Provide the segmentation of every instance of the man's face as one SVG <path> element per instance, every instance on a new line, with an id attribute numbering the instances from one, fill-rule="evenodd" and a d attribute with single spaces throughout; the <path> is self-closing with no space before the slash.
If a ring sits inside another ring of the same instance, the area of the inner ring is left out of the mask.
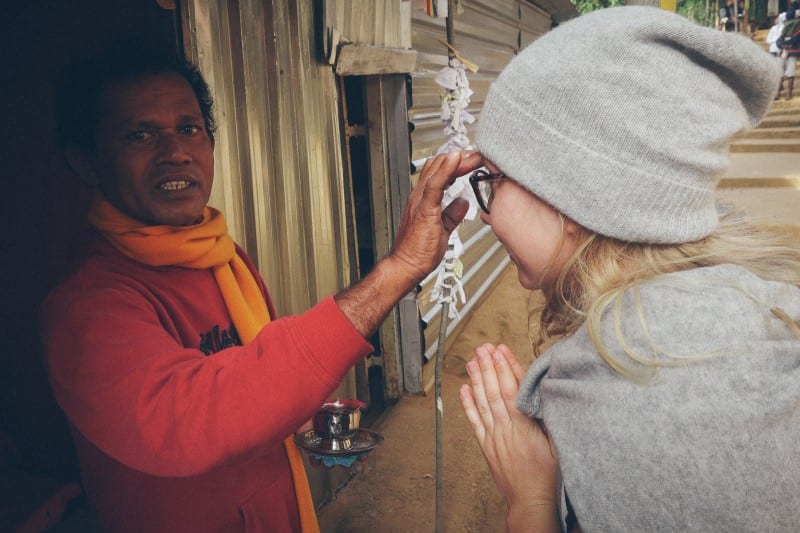
<path id="1" fill-rule="evenodd" d="M 113 84 L 102 93 L 99 104 L 99 118 L 96 130 L 96 150 L 90 162 L 101 191 L 110 203 L 126 214 L 150 225 L 192 225 L 201 221 L 203 209 L 209 198 L 213 180 L 213 142 L 205 128 L 204 118 L 192 88 L 182 76 L 176 73 L 166 73 L 129 82 Z"/>

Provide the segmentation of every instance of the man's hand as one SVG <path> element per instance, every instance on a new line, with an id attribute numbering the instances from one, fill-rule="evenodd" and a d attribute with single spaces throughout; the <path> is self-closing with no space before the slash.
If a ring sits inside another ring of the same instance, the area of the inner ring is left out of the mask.
<path id="1" fill-rule="evenodd" d="M 409 196 L 390 257 L 397 259 L 400 264 L 407 266 L 411 277 L 417 284 L 439 264 L 445 252 L 449 236 L 465 216 L 468 209 L 468 203 L 458 198 L 443 211 L 440 207 L 445 190 L 453 183 L 456 178 L 478 168 L 483 164 L 481 156 L 476 152 L 452 152 L 428 160 L 423 167 L 419 182 Z"/>
<path id="2" fill-rule="evenodd" d="M 354 326 L 366 338 L 373 333 L 395 305 L 430 273 L 443 258 L 449 236 L 466 214 L 469 205 L 464 200 L 456 200 L 446 209 L 442 209 L 441 204 L 446 189 L 459 177 L 482 166 L 484 161 L 478 152 L 452 152 L 428 160 L 422 170 L 418 184 L 410 194 L 403 214 L 392 251 L 363 279 L 334 297 L 338 305 Z"/>

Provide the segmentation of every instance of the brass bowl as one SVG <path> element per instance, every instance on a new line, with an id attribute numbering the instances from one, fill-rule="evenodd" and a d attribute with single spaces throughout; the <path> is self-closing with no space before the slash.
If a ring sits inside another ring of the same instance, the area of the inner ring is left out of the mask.
<path id="1" fill-rule="evenodd" d="M 351 399 L 338 399 L 325 402 L 313 418 L 313 430 L 322 439 L 328 441 L 337 441 L 341 443 L 353 437 L 359 428 L 361 412 L 366 406 L 362 401 Z"/>

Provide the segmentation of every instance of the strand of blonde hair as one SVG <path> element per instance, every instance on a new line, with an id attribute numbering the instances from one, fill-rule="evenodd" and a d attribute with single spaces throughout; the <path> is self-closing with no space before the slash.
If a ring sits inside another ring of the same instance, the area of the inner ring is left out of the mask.
<path id="1" fill-rule="evenodd" d="M 722 217 L 716 231 L 706 238 L 694 242 L 677 244 L 650 244 L 625 242 L 584 230 L 578 247 L 566 263 L 549 298 L 544 302 L 539 315 L 539 327 L 534 349 L 537 354 L 555 339 L 572 334 L 585 323 L 600 356 L 617 372 L 637 380 L 642 379 L 642 374 L 634 375 L 631 365 L 626 365 L 615 359 L 600 337 L 600 322 L 606 312 L 620 313 L 622 296 L 628 290 L 637 297 L 639 284 L 663 274 L 714 265 L 735 264 L 768 281 L 778 281 L 800 286 L 800 228 L 755 226 L 736 213 L 731 213 Z M 665 358 L 643 356 L 634 352 L 626 344 L 620 328 L 616 326 L 616 334 L 626 354 L 641 369 L 643 365 L 655 367 L 672 365 L 715 355 L 719 350 L 692 358 L 677 357 L 660 350 L 649 337 L 640 304 L 636 298 L 640 325 L 650 340 L 654 354 L 666 355 Z M 783 321 L 800 338 L 798 322 L 782 310 L 762 304 L 766 311 Z"/>

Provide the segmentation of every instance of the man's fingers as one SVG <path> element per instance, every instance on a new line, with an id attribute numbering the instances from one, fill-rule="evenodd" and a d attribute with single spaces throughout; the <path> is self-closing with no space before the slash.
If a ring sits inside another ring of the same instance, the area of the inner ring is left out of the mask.
<path id="1" fill-rule="evenodd" d="M 461 152 L 452 152 L 435 158 L 429 168 L 426 163 L 427 171 L 424 166 L 423 173 L 417 186 L 422 189 L 422 197 L 423 205 L 439 207 L 441 203 L 445 191 L 457 176 L 455 172 L 461 159 Z"/>
<path id="2" fill-rule="evenodd" d="M 422 167 L 420 177 L 420 181 L 423 179 L 428 177 L 433 171 L 431 167 L 436 166 L 436 167 L 440 166 L 442 162 L 443 156 L 435 156 L 427 159 Z"/>
<path id="3" fill-rule="evenodd" d="M 482 154 L 477 151 L 465 151 L 461 152 L 462 156 L 459 164 L 456 170 L 456 176 L 462 176 L 483 166 L 484 166 L 484 160 Z"/>
<path id="4" fill-rule="evenodd" d="M 442 222 L 446 231 L 448 234 L 456 228 L 466 215 L 469 208 L 469 202 L 461 198 L 456 198 L 444 210 L 442 214 Z"/>
<path id="5" fill-rule="evenodd" d="M 426 187 L 431 186 L 446 188 L 442 186 L 448 179 L 450 174 L 456 170 L 461 160 L 461 152 L 450 152 L 427 160 L 423 168 L 418 186 L 422 185 Z"/>
<path id="6" fill-rule="evenodd" d="M 456 178 L 483 166 L 483 158 L 479 152 L 473 151 L 453 151 L 428 160 L 423 167 L 418 186 L 422 185 L 426 188 L 430 187 L 435 190 L 441 189 L 442 192 L 446 189 L 454 182 Z"/>

